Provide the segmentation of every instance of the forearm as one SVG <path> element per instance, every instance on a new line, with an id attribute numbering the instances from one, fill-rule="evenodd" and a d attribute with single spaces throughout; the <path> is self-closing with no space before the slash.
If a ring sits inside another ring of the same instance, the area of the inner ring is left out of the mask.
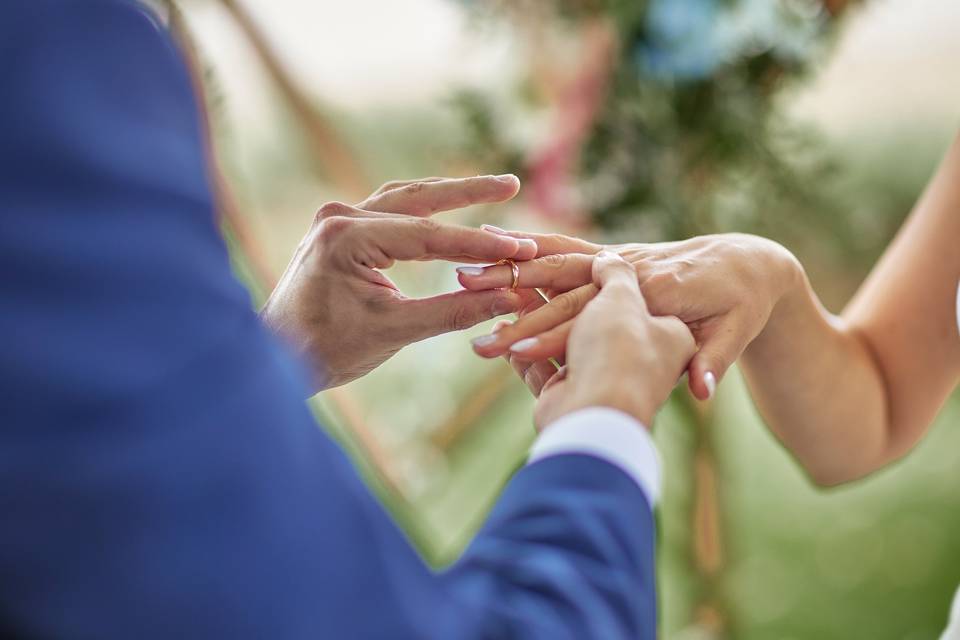
<path id="1" fill-rule="evenodd" d="M 905 454 L 921 438 L 960 378 L 960 344 L 955 307 L 960 268 L 956 242 L 960 232 L 960 138 L 952 146 L 921 200 L 841 318 L 833 318 L 822 309 L 797 264 L 794 281 L 776 306 L 763 332 L 746 350 L 742 360 L 747 380 L 758 406 L 770 426 L 820 483 L 832 484 L 857 478 Z"/>
<path id="2" fill-rule="evenodd" d="M 889 461 L 893 455 L 889 441 L 887 397 L 882 374 L 866 340 L 845 320 L 829 314 L 821 305 L 798 264 L 791 284 L 775 307 L 765 328 L 743 353 L 741 364 L 749 389 L 762 416 L 772 431 L 795 456 L 817 483 L 829 485 L 845 482 L 869 473 Z"/>

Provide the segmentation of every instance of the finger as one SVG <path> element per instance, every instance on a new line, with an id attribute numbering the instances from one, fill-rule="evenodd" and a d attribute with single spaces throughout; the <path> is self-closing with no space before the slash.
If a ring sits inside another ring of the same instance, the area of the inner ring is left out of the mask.
<path id="1" fill-rule="evenodd" d="M 523 353 L 524 357 L 531 359 L 544 359 L 563 355 L 565 351 L 566 337 L 565 333 L 548 336 L 542 335 L 573 319 L 599 291 L 591 284 L 565 293 L 542 305 L 528 312 L 512 324 L 486 336 L 481 336 L 473 340 L 474 351 L 480 356 L 490 358 L 502 355 L 513 347 L 514 353 Z"/>
<path id="2" fill-rule="evenodd" d="M 431 219 L 409 218 L 357 219 L 348 221 L 354 228 L 349 232 L 355 234 L 356 242 L 343 242 L 345 248 L 356 251 L 355 256 L 367 267 L 378 268 L 390 264 L 391 260 L 456 259 L 465 256 L 475 259 L 494 261 L 510 258 L 519 260 L 524 253 L 534 252 L 535 248 L 531 240 L 519 240 L 487 233 L 481 230 L 455 225 L 441 224 Z M 335 218 L 325 222 L 335 222 Z"/>
<path id="3" fill-rule="evenodd" d="M 537 248 L 533 241 L 525 239 L 521 239 L 517 253 L 510 258 L 517 262 L 524 262 L 533 259 L 537 252 Z M 490 261 L 468 255 L 453 256 L 444 257 L 444 259 L 452 262 L 456 262 L 476 264 L 482 264 Z M 375 214 L 378 215 L 387 215 L 385 214 Z"/>
<path id="4" fill-rule="evenodd" d="M 551 289 L 558 291 L 568 291 L 592 281 L 592 264 L 594 256 L 583 254 L 553 254 L 517 264 L 520 269 L 518 287 Z M 507 265 L 495 265 L 487 267 L 468 266 L 458 269 L 458 279 L 463 287 L 470 290 L 479 290 L 508 287 L 512 285 L 512 269 Z M 491 234 L 495 237 L 510 237 Z"/>
<path id="5" fill-rule="evenodd" d="M 521 299 L 516 293 L 505 291 L 472 292 L 459 291 L 427 298 L 402 300 L 395 308 L 396 320 L 395 325 L 401 328 L 402 337 L 410 342 L 421 340 L 445 333 L 467 329 L 479 323 L 501 315 L 515 312 L 521 304 Z"/>
<path id="6" fill-rule="evenodd" d="M 601 245 L 577 238 L 560 234 L 545 234 L 506 230 L 496 226 L 484 224 L 481 228 L 492 233 L 522 239 L 530 239 L 535 241 L 540 249 L 538 257 L 555 254 L 566 254 L 573 253 L 594 254 L 603 249 Z"/>
<path id="7" fill-rule="evenodd" d="M 604 251 L 597 254 L 592 263 L 592 279 L 594 284 L 602 290 L 607 287 L 614 286 L 621 286 L 630 291 L 635 291 L 639 296 L 640 288 L 635 267 L 615 253 Z"/>
<path id="8" fill-rule="evenodd" d="M 728 369 L 739 357 L 754 337 L 746 328 L 746 323 L 740 322 L 736 316 L 727 316 L 706 338 L 701 334 L 702 345 L 693 357 L 688 368 L 688 382 L 690 390 L 698 400 L 707 400 L 714 396 L 718 382 L 722 379 Z"/>
<path id="9" fill-rule="evenodd" d="M 366 199 L 369 200 L 373 197 L 392 190 L 407 186 L 407 185 L 419 182 L 434 182 L 446 179 L 448 178 L 432 176 L 434 177 L 428 177 L 410 180 L 390 181 L 384 184 Z"/>
<path id="10" fill-rule="evenodd" d="M 571 319 L 555 327 L 536 336 L 520 340 L 511 346 L 509 352 L 523 358 L 540 361 L 545 361 L 551 358 L 561 359 L 565 356 L 568 340 L 576 319 Z"/>
<path id="11" fill-rule="evenodd" d="M 541 389 L 548 379 L 556 372 L 556 368 L 549 362 L 535 362 L 516 357 L 507 352 L 503 357 L 522 381 L 523 381 L 534 396 L 538 397 Z M 500 320 L 493 325 L 493 333 L 499 332 L 513 323 L 508 320 Z M 523 302 L 521 302 L 521 308 L 519 312 L 522 313 Z M 518 292 L 523 299 L 523 292 Z"/>
<path id="12" fill-rule="evenodd" d="M 539 397 L 542 389 L 549 379 L 557 372 L 557 368 L 552 365 L 549 361 L 532 361 L 517 357 L 507 353 L 504 357 L 516 373 L 532 393 L 534 397 Z"/>
<path id="13" fill-rule="evenodd" d="M 540 293 L 533 289 L 517 289 L 516 292 L 521 298 L 521 306 L 517 312 L 520 317 L 527 315 L 538 309 L 549 302 L 541 296 Z M 500 330 L 495 326 L 494 331 Z"/>
<path id="14" fill-rule="evenodd" d="M 511 174 L 497 176 L 482 176 L 467 178 L 453 178 L 430 181 L 416 181 L 373 195 L 357 207 L 370 211 L 396 213 L 414 216 L 429 216 L 435 213 L 479 204 L 504 202 L 512 198 L 518 193 L 520 186 L 519 178 Z"/>
<path id="15" fill-rule="evenodd" d="M 556 371 L 552 377 L 548 379 L 545 385 L 541 388 L 541 393 L 545 392 L 556 384 L 566 379 L 568 376 L 569 369 L 567 365 L 564 365 Z"/>
<path id="16" fill-rule="evenodd" d="M 345 217 L 353 219 L 382 220 L 387 219 L 406 220 L 410 217 L 402 214 L 370 212 L 340 203 L 326 203 L 318 212 L 318 217 L 325 219 L 335 217 Z M 537 252 L 537 247 L 528 240 L 521 240 L 520 249 L 510 258 L 515 261 L 525 261 L 534 257 Z M 462 263 L 490 263 L 490 258 L 483 258 L 467 255 L 455 255 L 453 256 L 443 256 L 444 260 Z M 422 260 L 433 259 L 429 255 L 418 259 Z"/>

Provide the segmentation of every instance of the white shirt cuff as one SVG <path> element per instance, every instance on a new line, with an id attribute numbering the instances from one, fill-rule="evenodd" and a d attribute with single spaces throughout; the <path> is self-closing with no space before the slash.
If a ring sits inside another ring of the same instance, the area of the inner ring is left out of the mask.
<path id="1" fill-rule="evenodd" d="M 528 465 L 551 456 L 569 454 L 584 454 L 594 456 L 618 467 L 633 479 L 644 492 L 651 506 L 655 505 L 659 499 L 661 490 L 661 465 L 656 447 L 647 429 L 634 418 L 620 411 L 604 407 L 593 407 L 574 412 L 559 419 L 549 425 L 535 441 L 529 456 Z"/>

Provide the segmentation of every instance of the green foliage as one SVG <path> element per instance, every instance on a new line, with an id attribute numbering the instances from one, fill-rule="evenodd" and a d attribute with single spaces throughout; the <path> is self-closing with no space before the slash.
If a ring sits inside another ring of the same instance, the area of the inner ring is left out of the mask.
<path id="1" fill-rule="evenodd" d="M 561 30 L 588 18 L 603 17 L 616 27 L 621 43 L 605 100 L 580 151 L 576 186 L 594 224 L 610 233 L 640 230 L 646 240 L 667 240 L 732 229 L 771 236 L 800 249 L 813 241 L 822 249 L 827 238 L 835 255 L 843 258 L 858 234 L 842 211 L 844 204 L 829 183 L 834 167 L 813 131 L 785 123 L 778 95 L 804 77 L 807 70 L 824 52 L 837 25 L 807 3 L 760 3 L 749 0 L 657 2 L 579 2 L 558 0 L 553 6 L 554 25 L 546 28 Z M 468 133 L 464 153 L 500 170 L 516 172 L 526 179 L 531 149 L 501 133 L 510 130 L 506 123 L 542 106 L 527 99 L 528 81 L 521 80 L 511 100 L 500 100 L 476 91 L 462 91 L 455 99 Z M 504 15 L 523 25 L 522 9 L 512 8 Z"/>

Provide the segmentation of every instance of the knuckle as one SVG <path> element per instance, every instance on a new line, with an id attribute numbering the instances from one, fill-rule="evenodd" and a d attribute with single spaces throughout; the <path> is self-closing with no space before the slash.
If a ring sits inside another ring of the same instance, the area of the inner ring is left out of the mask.
<path id="1" fill-rule="evenodd" d="M 430 218 L 420 218 L 413 221 L 419 231 L 425 234 L 433 234 L 438 232 L 442 229 L 442 224 Z"/>
<path id="2" fill-rule="evenodd" d="M 352 214 L 352 208 L 348 205 L 342 202 L 335 201 L 323 204 L 318 210 L 315 217 L 315 221 L 319 222 L 332 217 L 339 216 L 346 216 Z"/>
<path id="3" fill-rule="evenodd" d="M 551 234 L 548 234 L 544 237 L 545 243 L 550 246 L 569 246 L 571 243 L 576 241 L 569 236 L 556 233 Z"/>
<path id="4" fill-rule="evenodd" d="M 666 269 L 659 270 L 649 275 L 645 282 L 645 286 L 654 291 L 663 291 L 678 286 L 680 283 L 679 275 L 673 270 Z"/>
<path id="5" fill-rule="evenodd" d="M 445 325 L 448 330 L 455 331 L 465 330 L 476 324 L 475 314 L 473 310 L 466 306 L 455 306 L 447 314 Z"/>
<path id="6" fill-rule="evenodd" d="M 403 193 L 407 195 L 413 196 L 418 194 L 425 189 L 426 183 L 421 181 L 417 181 L 406 185 L 402 188 Z"/>
<path id="7" fill-rule="evenodd" d="M 388 181 L 379 188 L 376 193 L 382 193 L 394 190 L 403 187 L 406 183 L 402 181 Z"/>
<path id="8" fill-rule="evenodd" d="M 565 316 L 573 315 L 577 310 L 577 300 L 575 296 L 571 294 L 563 294 L 553 299 L 550 304 L 554 304 L 556 309 Z"/>
<path id="9" fill-rule="evenodd" d="M 568 257 L 564 254 L 550 254 L 539 259 L 539 262 L 546 267 L 558 269 L 563 267 L 566 263 Z"/>
<path id="10" fill-rule="evenodd" d="M 320 221 L 317 236 L 319 240 L 325 243 L 341 240 L 345 234 L 349 232 L 355 225 L 355 221 L 351 218 L 340 216 L 332 216 L 324 219 Z"/>

